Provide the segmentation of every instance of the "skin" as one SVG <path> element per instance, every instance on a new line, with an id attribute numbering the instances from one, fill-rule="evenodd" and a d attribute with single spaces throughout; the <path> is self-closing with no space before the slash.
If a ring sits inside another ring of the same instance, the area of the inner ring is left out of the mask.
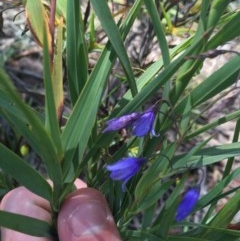
<path id="1" fill-rule="evenodd" d="M 57 224 L 57 228 L 60 241 L 121 241 L 117 228 L 107 203 L 102 194 L 96 190 L 88 187 L 85 183 L 78 179 L 74 182 L 77 189 L 68 196 L 61 207 L 58 217 Z M 6 211 L 20 214 L 50 222 L 51 220 L 50 206 L 48 201 L 32 193 L 24 187 L 19 187 L 5 194 L 0 205 L 0 209 Z M 1 241 L 50 241 L 50 239 L 42 237 L 35 237 L 11 230 L 5 228 L 1 228 Z"/>

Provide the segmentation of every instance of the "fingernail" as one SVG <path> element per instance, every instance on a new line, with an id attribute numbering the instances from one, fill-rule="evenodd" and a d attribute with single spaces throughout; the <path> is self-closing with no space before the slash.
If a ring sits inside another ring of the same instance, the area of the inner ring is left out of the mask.
<path id="1" fill-rule="evenodd" d="M 79 198 L 79 203 L 78 205 L 69 216 L 67 220 L 67 224 L 74 235 L 78 237 L 81 236 L 96 234 L 101 232 L 104 228 L 105 227 L 108 220 L 108 213 L 106 209 L 102 204 L 103 203 L 96 200 L 80 200 Z"/>
<path id="2" fill-rule="evenodd" d="M 111 213 L 103 196 L 99 192 L 94 189 L 88 188 L 84 188 L 76 191 L 67 198 L 63 205 L 59 214 L 58 221 L 58 230 L 63 233 L 64 237 L 68 233 L 75 237 L 77 241 L 78 240 L 84 240 L 84 237 L 89 238 L 93 236 L 97 236 L 103 233 L 106 233 L 106 230 L 112 229 L 114 228 L 113 224 L 114 222 Z"/>

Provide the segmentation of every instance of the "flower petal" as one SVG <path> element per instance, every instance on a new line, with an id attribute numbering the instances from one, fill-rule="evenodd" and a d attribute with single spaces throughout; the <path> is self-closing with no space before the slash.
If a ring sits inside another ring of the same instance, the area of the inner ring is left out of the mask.
<path id="1" fill-rule="evenodd" d="M 107 126 L 103 131 L 103 133 L 108 132 L 119 130 L 125 128 L 130 125 L 142 114 L 135 112 L 133 113 L 119 117 L 111 119 L 106 122 Z"/>
<path id="2" fill-rule="evenodd" d="M 107 170 L 112 171 L 118 170 L 120 169 L 124 169 L 134 166 L 132 165 L 136 165 L 136 162 L 138 158 L 132 157 L 126 157 L 128 158 L 124 158 L 120 160 L 113 164 L 109 165 L 106 166 Z"/>
<path id="3" fill-rule="evenodd" d="M 185 194 L 183 198 L 178 207 L 176 215 L 176 221 L 178 222 L 182 220 L 187 217 L 192 210 L 193 210 L 199 198 L 200 191 L 200 187 L 199 186 L 195 186 L 195 187 L 190 188 Z"/>
<path id="4" fill-rule="evenodd" d="M 131 177 L 138 171 L 138 166 L 136 169 L 135 167 L 133 171 L 133 169 L 129 170 L 119 170 L 111 173 L 110 176 L 113 180 L 126 180 L 126 178 Z"/>
<path id="5" fill-rule="evenodd" d="M 144 158 L 130 157 L 126 157 L 113 164 L 109 165 L 106 166 L 106 169 L 111 172 L 110 177 L 111 178 L 114 180 L 116 180 L 123 181 L 122 188 L 123 192 L 125 190 L 125 186 L 128 181 L 138 172 L 141 167 L 146 161 L 148 159 Z"/>
<path id="6" fill-rule="evenodd" d="M 141 137 L 146 135 L 151 132 L 155 118 L 155 113 L 151 109 L 146 112 L 143 113 L 137 120 L 133 122 L 132 127 L 132 134 L 136 136 Z"/>

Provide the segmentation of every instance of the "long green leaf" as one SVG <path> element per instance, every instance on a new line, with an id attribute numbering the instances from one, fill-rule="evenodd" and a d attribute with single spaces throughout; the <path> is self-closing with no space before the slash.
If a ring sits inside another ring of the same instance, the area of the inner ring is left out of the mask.
<path id="1" fill-rule="evenodd" d="M 190 223 L 190 226 L 193 227 L 195 226 L 199 228 L 198 230 L 194 229 L 183 234 L 182 236 L 185 236 L 194 239 L 196 235 L 198 236 L 197 238 L 201 240 L 217 241 L 221 240 L 235 241 L 239 241 L 239 237 L 240 233 L 239 231 L 222 228 L 205 225 L 200 224 Z M 202 236 L 200 233 L 208 233 L 210 234 L 203 237 L 199 237 Z M 178 235 L 176 235 L 176 238 L 180 236 Z"/>
<path id="2" fill-rule="evenodd" d="M 209 165 L 227 158 L 240 155 L 240 142 L 236 142 L 238 143 L 225 144 L 223 145 L 206 148 L 203 149 L 198 152 L 192 156 L 191 156 L 187 162 L 185 162 L 185 167 L 187 166 L 186 165 L 193 168 L 201 166 Z M 178 164 L 179 161 L 181 163 L 180 159 L 181 160 L 186 154 L 185 154 L 174 157 L 172 161 L 174 164 L 173 163 L 174 168 L 184 168 L 184 166 Z"/>
<path id="3" fill-rule="evenodd" d="M 213 199 L 219 195 L 226 186 L 228 186 L 231 181 L 232 181 L 240 175 L 240 168 L 238 168 L 235 170 L 230 174 L 218 183 L 210 190 L 209 190 L 207 194 L 200 199 L 198 203 L 197 208 L 200 207 L 202 208 L 210 204 Z"/>
<path id="4" fill-rule="evenodd" d="M 182 94 L 192 78 L 198 69 L 200 68 L 201 64 L 199 61 L 190 60 L 185 63 L 178 72 L 177 75 L 176 82 L 171 94 L 170 98 L 172 104 L 175 104 L 178 100 Z M 202 0 L 201 7 L 200 17 L 197 31 L 193 39 L 193 45 L 201 41 L 201 44 L 195 46 L 193 50 L 192 54 L 197 54 L 202 51 L 201 50 L 205 48 L 205 45 L 208 39 L 210 34 L 208 29 L 207 28 L 207 23 L 208 17 L 209 7 L 211 3 L 209 0 Z"/>
<path id="5" fill-rule="evenodd" d="M 166 40 L 164 31 L 160 20 L 158 11 L 153 1 L 145 0 L 144 1 L 144 2 L 146 6 L 151 17 L 155 32 L 156 36 L 157 36 L 160 48 L 161 48 L 161 52 L 163 60 L 164 66 L 167 66 L 170 62 L 169 50 L 168 45 Z"/>
<path id="6" fill-rule="evenodd" d="M 28 25 L 34 36 L 39 43 L 43 46 L 45 35 L 47 36 L 47 41 L 49 48 L 51 45 L 51 38 L 49 26 L 49 18 L 46 10 L 43 5 L 43 2 L 40 0 L 30 1 L 32 0 L 27 0 L 26 2 L 25 9 L 26 17 L 28 21 Z"/>
<path id="7" fill-rule="evenodd" d="M 228 87 L 236 82 L 239 72 L 240 68 L 239 64 L 240 58 L 239 56 L 236 56 L 229 61 L 221 68 L 208 77 L 208 78 L 194 89 L 191 91 L 190 95 L 192 107 L 195 107 L 206 101 L 227 88 Z M 184 109 L 189 97 L 187 95 L 176 108 L 176 112 L 178 113 L 182 113 L 183 108 Z"/>
<path id="8" fill-rule="evenodd" d="M 0 168 L 6 173 L 10 175 L 22 185 L 24 186 L 36 194 L 50 201 L 52 200 L 52 189 L 46 180 L 36 171 L 28 164 L 23 160 L 0 143 L 0 156 L 2 157 L 0 160 Z"/>
<path id="9" fill-rule="evenodd" d="M 3 211 L 0 211 L 0 226 L 3 227 L 11 229 L 30 235 L 38 237 L 46 237 L 55 239 L 56 237 L 56 233 L 53 227 L 48 223 L 41 220 L 26 216 L 7 212 Z"/>
<path id="10" fill-rule="evenodd" d="M 99 19 L 103 28 L 108 36 L 109 39 L 121 63 L 123 67 L 128 78 L 130 88 L 133 96 L 137 94 L 138 90 L 137 89 L 136 83 L 134 75 L 132 71 L 131 65 L 125 49 L 121 35 L 113 19 L 110 11 L 106 1 L 92 0 L 90 0 L 95 12 Z"/>
<path id="11" fill-rule="evenodd" d="M 240 208 L 240 204 L 239 200 L 240 196 L 240 190 L 236 192 L 236 193 L 224 206 L 217 214 L 210 223 L 210 226 L 215 227 L 226 227 L 231 222 L 235 215 L 239 210 Z M 239 235 L 240 237 L 240 234 Z"/>
<path id="12" fill-rule="evenodd" d="M 59 0 L 55 2 L 57 3 L 57 4 L 56 8 L 57 6 L 56 11 L 57 9 L 57 14 L 61 15 L 66 20 L 67 5 L 67 1 L 63 0 Z"/>
<path id="13" fill-rule="evenodd" d="M 217 127 L 220 126 L 220 125 L 235 119 L 240 118 L 240 112 L 239 110 L 230 114 L 215 120 L 212 122 L 198 129 L 197 130 L 190 133 L 184 138 L 186 139 L 190 139 L 202 133 L 206 132 L 206 131 Z"/>
<path id="14" fill-rule="evenodd" d="M 213 0 L 211 6 L 210 10 L 209 15 L 207 26 L 208 29 L 213 28 L 216 26 L 220 18 L 226 9 L 228 5 L 230 2 L 230 0 Z"/>
<path id="15" fill-rule="evenodd" d="M 86 47 L 84 32 L 84 28 L 81 15 L 80 5 L 78 0 L 74 0 L 70 1 L 67 1 L 67 22 L 66 26 L 67 32 L 67 44 L 66 48 L 67 54 L 67 68 L 69 88 L 72 102 L 73 106 L 74 105 L 87 80 L 88 72 L 87 45 Z"/>
<path id="16" fill-rule="evenodd" d="M 175 236 L 172 235 L 168 236 L 168 241 L 210 241 L 210 239 L 203 238 L 193 237 L 186 236 L 182 235 L 181 236 L 179 235 Z"/>
<path id="17" fill-rule="evenodd" d="M 226 23 L 210 40 L 207 44 L 207 48 L 209 49 L 213 49 L 217 47 L 215 46 L 222 45 L 227 42 L 232 40 L 236 37 L 240 35 L 240 28 L 238 28 L 240 19 L 240 13 L 237 11 L 231 20 L 226 22 Z"/>
<path id="18" fill-rule="evenodd" d="M 224 171 L 222 179 L 223 178 L 224 178 L 230 174 L 234 163 L 235 158 L 233 157 L 232 157 L 228 159 L 227 164 Z M 238 141 L 239 140 L 240 128 L 240 120 L 239 118 L 236 122 L 235 128 L 232 141 L 233 143 Z"/>
<path id="19" fill-rule="evenodd" d="M 61 121 L 63 109 L 64 101 L 63 82 L 63 68 L 62 70 L 63 62 L 62 54 L 63 46 L 63 20 L 64 19 L 60 18 L 59 23 L 56 30 L 57 30 L 56 41 L 56 49 L 54 52 L 53 71 L 52 75 L 53 89 L 55 104 L 56 108 L 57 118 L 60 122 Z"/>
<path id="20" fill-rule="evenodd" d="M 210 221 L 209 227 L 213 227 L 224 228 L 228 226 L 240 208 L 240 204 L 239 200 L 240 196 L 240 190 L 236 192 L 236 193 L 224 206 L 216 215 L 211 222 Z M 205 230 L 201 232 L 200 236 L 209 238 L 212 240 L 220 240 L 221 236 L 221 232 L 220 235 L 213 232 L 210 231 L 212 230 Z M 240 234 L 239 231 L 237 236 L 240 237 Z"/>
<path id="21" fill-rule="evenodd" d="M 48 46 L 45 37 L 43 52 L 43 58 L 44 74 L 44 78 L 45 100 L 45 126 L 46 130 L 50 135 L 54 143 L 59 160 L 61 160 L 63 155 L 62 150 L 62 148 L 60 140 L 60 130 L 58 122 L 56 106 L 54 94 L 55 94 L 53 89 L 58 87 L 56 86 L 59 85 L 59 82 L 62 82 L 62 79 L 58 80 L 58 82 L 55 82 L 55 87 L 53 87 L 53 83 L 51 71 L 50 58 Z M 60 164 L 58 164 L 58 169 L 60 169 Z M 53 68 L 53 72 L 54 74 L 54 70 Z M 60 86 L 62 86 L 61 83 Z"/>
<path id="22" fill-rule="evenodd" d="M 148 231 L 142 230 L 129 230 L 124 232 L 124 237 L 123 235 L 124 240 L 131 241 L 142 241 L 146 240 L 157 241 L 166 241 L 163 238 L 159 237 L 156 236 L 152 234 Z"/>

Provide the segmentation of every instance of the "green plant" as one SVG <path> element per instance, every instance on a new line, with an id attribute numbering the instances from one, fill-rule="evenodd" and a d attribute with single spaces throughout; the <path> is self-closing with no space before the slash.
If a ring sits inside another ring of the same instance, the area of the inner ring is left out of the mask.
<path id="1" fill-rule="evenodd" d="M 136 0 L 123 19 L 116 24 L 106 1 L 100 0 L 90 0 L 91 5 L 108 39 L 93 69 L 89 72 L 88 45 L 86 41 L 86 28 L 80 9 L 79 1 L 71 0 L 56 0 L 56 15 L 54 19 L 54 1 L 50 1 L 50 9 L 40 0 L 25 0 L 24 5 L 30 28 L 36 39 L 43 47 L 43 54 L 45 97 L 45 112 L 43 116 L 24 103 L 11 83 L 8 76 L 1 69 L 0 76 L 0 113 L 24 138 L 34 151 L 40 156 L 46 167 L 47 173 L 53 184 L 52 189 L 42 175 L 36 171 L 11 150 L 0 143 L 0 168 L 7 174 L 13 177 L 17 182 L 50 202 L 53 213 L 57 214 L 62 201 L 72 189 L 74 181 L 81 173 L 89 185 L 100 190 L 107 198 L 122 236 L 124 240 L 185 240 L 197 241 L 214 240 L 236 240 L 240 236 L 239 232 L 226 229 L 240 208 L 239 201 L 240 190 L 231 190 L 234 195 L 221 211 L 213 216 L 213 210 L 218 200 L 230 193 L 223 193 L 224 188 L 239 175 L 240 169 L 231 171 L 234 157 L 240 155 L 240 145 L 238 141 L 240 112 L 236 111 L 194 130 L 193 127 L 196 120 L 194 113 L 196 109 L 204 110 L 203 106 L 236 82 L 239 74 L 240 66 L 240 57 L 236 54 L 222 67 L 214 72 L 199 84 L 193 83 L 193 78 L 201 69 L 205 58 L 201 57 L 203 53 L 207 56 L 209 52 L 240 35 L 239 25 L 240 15 L 238 11 L 226 11 L 230 1 L 214 0 L 202 0 L 196 32 L 175 48 L 169 49 L 165 34 L 156 4 L 149 0 Z M 210 209 L 200 223 L 186 222 L 175 223 L 175 215 L 179 199 L 187 178 L 186 170 L 209 165 L 224 159 L 229 159 L 222 180 L 198 201 L 194 211 L 200 210 L 210 205 Z M 162 56 L 137 77 L 134 73 L 124 45 L 124 40 L 128 34 L 142 7 L 146 10 L 153 25 Z M 140 111 L 147 101 L 153 102 L 157 98 L 163 99 L 156 117 L 156 129 L 160 136 L 154 137 L 147 136 L 139 138 L 128 136 L 119 146 L 115 143 L 123 139 L 118 133 L 102 133 L 103 125 L 107 118 L 114 118 Z M 120 185 L 109 178 L 105 166 L 122 158 L 127 155 L 133 155 L 139 157 L 150 157 L 144 169 L 136 174 L 128 183 L 126 192 L 123 192 Z M 129 88 L 109 113 L 109 117 L 99 115 L 99 108 L 105 101 L 103 95 L 112 69 L 118 58 L 124 71 Z M 236 120 L 235 134 L 232 143 L 206 148 L 207 140 L 203 140 L 186 153 L 178 154 L 179 146 L 230 120 Z M 32 227 L 28 226 L 29 218 L 0 211 L 0 225 L 14 229 L 18 224 L 18 230 L 32 235 L 52 237 L 54 228 L 42 221 L 31 219 Z M 58 125 L 62 119 L 63 99 L 63 78 L 62 57 L 66 53 L 66 58 L 69 92 L 73 112 L 68 116 L 65 126 Z M 174 191 L 164 203 L 160 213 L 155 212 L 158 208 L 157 202 L 174 183 Z M 129 224 L 140 212 L 142 216 L 141 225 L 135 230 L 129 229 Z M 167 132 L 171 129 L 177 129 L 174 142 L 167 139 Z M 94 21 L 90 25 L 91 43 L 94 43 Z M 56 39 L 54 35 L 54 21 L 56 21 Z M 175 234 L 171 231 L 178 226 L 178 232 Z M 176 176 L 182 177 L 180 181 L 176 184 Z M 164 17 L 169 15 L 165 10 Z"/>

